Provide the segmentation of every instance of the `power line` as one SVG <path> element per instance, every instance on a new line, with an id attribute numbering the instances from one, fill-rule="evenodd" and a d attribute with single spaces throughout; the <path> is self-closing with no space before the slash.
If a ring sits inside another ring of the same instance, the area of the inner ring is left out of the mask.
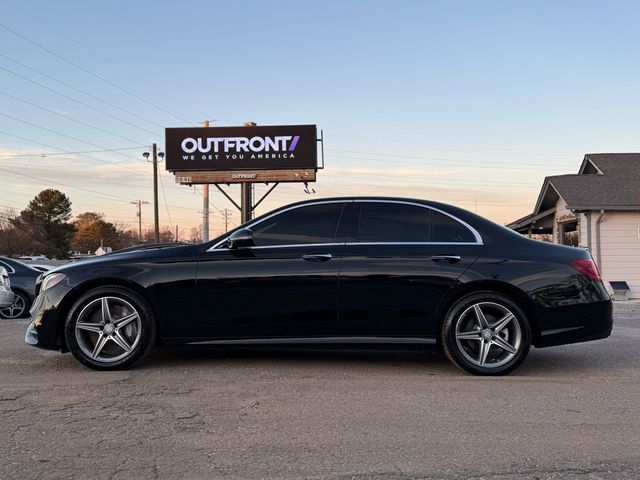
<path id="1" fill-rule="evenodd" d="M 93 54 L 101 58 L 112 65 L 117 65 L 113 60 L 107 57 L 97 50 L 87 46 L 87 45 L 72 37 L 65 32 L 56 28 L 41 18 L 28 11 L 10 0 L 4 0 L 14 7 L 45 25 L 51 30 L 59 34 Z M 142 78 L 138 75 L 132 73 L 130 70 L 124 69 L 124 71 L 130 75 L 132 75 L 139 81 L 155 89 L 164 95 L 169 97 L 179 103 L 184 107 L 191 111 L 196 111 L 199 110 L 185 103 L 171 94 Z M 207 115 L 201 112 L 203 116 Z"/>
<path id="2" fill-rule="evenodd" d="M 103 110 L 102 110 L 59 91 L 54 89 L 34 80 L 13 71 L 0 65 L 0 69 L 25 80 L 42 88 L 68 99 L 81 105 L 95 111 L 133 127 L 151 134 L 156 137 L 157 133 L 137 125 Z"/>
<path id="3" fill-rule="evenodd" d="M 568 152 L 547 151 L 523 149 L 519 149 L 500 147 L 487 146 L 457 145 L 435 144 L 400 140 L 396 141 L 383 141 L 379 139 L 375 139 L 364 137 L 356 137 L 349 135 L 331 134 L 335 137 L 347 139 L 358 143 L 396 145 L 412 145 L 441 148 L 449 148 L 455 150 L 481 150 L 500 151 L 508 153 L 514 152 L 517 153 L 525 153 L 539 155 L 560 156 L 573 155 L 577 152 Z"/>
<path id="4" fill-rule="evenodd" d="M 444 161 L 460 163 L 464 162 L 476 164 L 479 163 L 472 160 L 468 160 L 449 158 L 428 157 L 397 154 L 393 154 L 374 152 L 357 151 L 333 149 L 326 149 L 327 152 L 349 153 L 356 154 L 390 157 L 406 158 L 430 161 L 437 161 L 439 162 Z M 498 165 L 502 168 L 515 164 L 517 165 L 523 163 L 514 161 L 502 162 L 492 160 L 490 161 L 482 161 L 479 167 L 485 168 L 487 164 L 491 164 Z M 565 168 L 561 165 L 555 164 L 548 164 L 536 163 L 536 166 L 541 167 L 548 167 Z M 346 158 L 358 159 L 359 158 L 347 157 L 343 157 Z M 386 161 L 395 163 L 397 162 L 388 160 Z"/>
<path id="5" fill-rule="evenodd" d="M 88 69 L 78 63 L 55 51 L 41 44 L 27 36 L 5 25 L 0 23 L 0 27 L 45 51 L 69 64 L 82 71 L 110 85 L 115 88 L 148 104 L 180 120 L 189 124 L 192 122 L 170 111 L 156 103 L 109 80 L 103 76 Z"/>
<path id="6" fill-rule="evenodd" d="M 332 154 L 330 158 L 335 158 L 347 160 L 352 160 L 360 162 L 370 162 L 403 165 L 415 165 L 425 167 L 433 167 L 437 166 L 448 167 L 475 168 L 483 169 L 512 170 L 535 171 L 540 169 L 536 167 L 530 167 L 508 166 L 510 164 L 500 165 L 495 165 L 485 162 L 476 162 L 469 160 L 453 160 L 449 163 L 429 163 L 409 161 L 376 159 L 357 157 L 347 156 Z M 556 168 L 560 171 L 566 171 L 568 167 L 566 168 L 560 166 L 552 167 L 548 166 L 544 168 Z M 425 161 L 431 162 L 432 160 L 424 158 Z M 539 166 L 543 165 L 535 164 Z"/>
<path id="7" fill-rule="evenodd" d="M 138 150 L 142 148 L 148 148 L 148 145 L 141 145 L 141 146 L 117 148 L 103 149 L 98 150 L 72 151 L 62 153 L 58 152 L 43 152 L 36 154 L 22 154 L 0 155 L 0 158 L 11 158 L 34 157 L 50 157 L 59 156 L 78 155 L 82 155 L 88 153 L 98 153 L 118 151 L 131 150 Z M 0 131 L 0 133 L 11 136 L 13 135 Z M 26 140 L 33 142 L 33 140 L 27 139 Z M 92 158 L 91 156 L 86 158 Z"/>
<path id="8" fill-rule="evenodd" d="M 78 152 L 73 152 L 48 144 L 0 130 L 0 134 L 16 138 L 32 143 L 60 150 L 66 154 L 78 154 Z M 112 162 L 87 155 L 82 154 L 81 157 L 86 158 L 102 163 L 118 166 L 118 167 L 137 172 L 135 169 L 125 165 L 114 162 Z M 107 151 L 115 152 L 119 150 L 124 150 L 126 149 L 106 149 L 102 149 L 97 152 Z M 139 147 L 133 147 L 131 148 L 127 148 L 126 150 L 135 149 Z M 13 158 L 13 156 L 6 156 L 5 158 Z M 143 146 L 139 148 L 146 148 L 146 146 Z M 32 157 L 34 155 L 29 155 Z"/>
<path id="9" fill-rule="evenodd" d="M 0 116 L 1 115 L 16 121 L 41 129 L 60 136 L 68 138 L 75 141 L 101 149 L 105 149 L 105 147 L 101 145 L 92 143 L 85 140 L 62 133 L 36 124 L 16 117 L 2 112 L 0 112 Z M 105 160 L 101 160 L 91 157 L 98 161 L 109 164 L 116 165 L 122 168 L 126 168 L 134 171 L 136 170 L 131 168 L 123 165 L 111 162 Z M 113 150 L 113 154 L 114 153 L 125 156 L 125 158 L 130 158 L 117 150 Z M 13 135 L 11 135 L 17 137 L 19 136 Z"/>
<path id="10" fill-rule="evenodd" d="M 171 218 L 167 201 L 164 187 L 162 179 L 162 175 L 158 175 L 158 179 L 159 178 L 165 206 L 171 229 L 173 229 L 173 226 Z"/>
<path id="11" fill-rule="evenodd" d="M 132 139 L 110 131 L 86 122 L 77 119 L 34 103 L 29 101 L 15 96 L 6 92 L 0 91 L 0 94 L 34 107 L 55 115 L 59 116 L 68 120 L 93 129 L 107 134 L 116 137 L 129 141 L 136 143 L 138 141 Z"/>
<path id="12" fill-rule="evenodd" d="M 102 103 L 112 107 L 136 118 L 164 129 L 166 127 L 154 121 L 141 116 L 133 112 L 123 108 L 102 98 L 92 94 L 43 72 L 15 59 L 1 53 L 0 56 L 23 67 L 60 84 L 68 88 L 78 92 Z"/>

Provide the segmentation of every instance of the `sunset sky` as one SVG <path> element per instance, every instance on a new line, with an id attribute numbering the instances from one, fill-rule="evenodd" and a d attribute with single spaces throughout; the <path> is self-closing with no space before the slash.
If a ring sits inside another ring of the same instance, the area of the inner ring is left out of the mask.
<path id="1" fill-rule="evenodd" d="M 576 173 L 585 152 L 638 152 L 637 113 L 640 109 L 638 42 L 640 6 L 637 2 L 547 1 L 527 2 L 497 1 L 381 1 L 105 2 L 0 0 L 0 209 L 21 210 L 42 188 L 59 188 L 71 198 L 74 215 L 87 211 L 103 212 L 109 220 L 136 225 L 134 200 L 153 201 L 151 167 L 141 156 L 154 141 L 164 150 L 164 127 L 196 126 L 207 118 L 214 125 L 239 125 L 249 120 L 261 125 L 314 124 L 324 130 L 326 168 L 319 172 L 314 194 L 306 194 L 301 184 L 280 185 L 257 213 L 297 200 L 340 195 L 388 195 L 424 198 L 453 203 L 505 224 L 531 211 L 545 175 Z M 161 169 L 160 224 L 179 229 L 187 240 L 190 228 L 201 223 L 202 189 L 176 185 L 172 175 Z M 221 210 L 234 207 L 212 188 L 212 237 L 223 229 Z M 149 227 L 153 222 L 151 206 L 143 206 L 143 222 Z M 231 227 L 239 222 L 239 212 L 233 210 Z M 239 199 L 239 186 L 227 190 Z M 258 197 L 268 187 L 258 185 Z"/>

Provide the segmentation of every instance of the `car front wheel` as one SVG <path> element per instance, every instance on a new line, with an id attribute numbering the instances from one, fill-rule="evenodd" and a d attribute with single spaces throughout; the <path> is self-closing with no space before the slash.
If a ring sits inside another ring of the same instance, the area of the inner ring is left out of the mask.
<path id="1" fill-rule="evenodd" d="M 113 286 L 97 288 L 82 295 L 71 308 L 67 317 L 65 328 L 65 336 L 69 350 L 75 358 L 88 367 L 99 370 L 110 370 L 127 368 L 144 357 L 155 342 L 156 328 L 151 309 L 146 301 L 135 293 L 127 289 Z"/>
<path id="2" fill-rule="evenodd" d="M 506 296 L 488 292 L 469 295 L 459 300 L 449 311 L 443 323 L 441 334 L 441 342 L 448 357 L 457 366 L 471 373 L 479 375 L 504 375 L 516 369 L 525 359 L 529 351 L 531 340 L 531 329 L 524 313 L 517 305 Z"/>

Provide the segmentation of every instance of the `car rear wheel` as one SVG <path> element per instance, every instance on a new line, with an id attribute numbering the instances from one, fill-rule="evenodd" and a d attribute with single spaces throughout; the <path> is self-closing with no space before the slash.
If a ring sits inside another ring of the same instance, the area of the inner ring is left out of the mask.
<path id="1" fill-rule="evenodd" d="M 65 326 L 65 336 L 69 349 L 76 359 L 88 367 L 99 370 L 110 370 L 127 368 L 143 358 L 154 344 L 156 333 L 156 327 L 151 309 L 144 299 L 128 289 L 113 286 L 94 289 L 81 296 L 70 309 Z"/>
<path id="2" fill-rule="evenodd" d="M 473 294 L 461 299 L 449 310 L 441 329 L 441 342 L 448 357 L 455 365 L 468 372 L 478 375 L 504 375 L 516 369 L 525 359 L 529 351 L 531 340 L 531 330 L 525 314 L 518 306 L 506 296 L 489 292 Z"/>
<path id="3" fill-rule="evenodd" d="M 9 319 L 16 319 L 25 317 L 30 307 L 30 301 L 28 297 L 23 293 L 19 291 L 14 291 L 14 299 L 12 305 L 6 308 L 0 309 L 0 318 Z"/>

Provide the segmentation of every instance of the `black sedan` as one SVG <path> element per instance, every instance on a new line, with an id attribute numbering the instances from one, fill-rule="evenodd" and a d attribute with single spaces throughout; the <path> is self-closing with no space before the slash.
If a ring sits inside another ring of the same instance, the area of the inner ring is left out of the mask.
<path id="1" fill-rule="evenodd" d="M 612 330 L 612 304 L 588 250 L 533 241 L 463 209 L 430 201 L 389 198 L 342 198 L 303 202 L 287 206 L 260 217 L 209 243 L 117 253 L 63 267 L 42 277 L 25 341 L 35 346 L 71 352 L 82 364 L 95 369 L 126 368 L 142 358 L 156 343 L 200 345 L 215 344 L 440 344 L 453 363 L 470 373 L 489 375 L 505 374 L 515 369 L 525 358 L 531 345 L 541 347 L 606 338 Z"/>
<path id="2" fill-rule="evenodd" d="M 0 267 L 4 267 L 9 274 L 12 290 L 15 294 L 13 304 L 8 307 L 0 309 L 0 318 L 11 319 L 22 318 L 27 316 L 32 303 L 35 297 L 35 291 L 36 281 L 42 272 L 18 260 L 6 257 L 0 257 Z"/>

